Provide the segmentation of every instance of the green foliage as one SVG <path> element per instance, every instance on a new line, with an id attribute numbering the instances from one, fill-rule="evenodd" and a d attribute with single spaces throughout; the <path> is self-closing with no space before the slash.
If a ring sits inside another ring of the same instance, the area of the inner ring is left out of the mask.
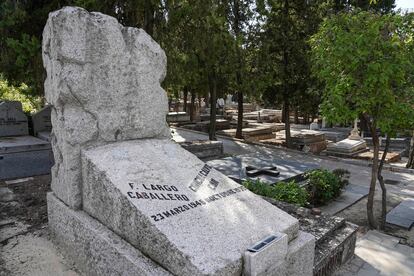
<path id="1" fill-rule="evenodd" d="M 311 198 L 311 202 L 316 206 L 325 204 L 334 198 L 339 196 L 343 187 L 348 183 L 346 178 L 344 178 L 349 172 L 342 170 L 337 170 L 333 172 L 323 169 L 318 169 L 307 172 L 305 176 L 308 182 L 308 189 Z"/>
<path id="2" fill-rule="evenodd" d="M 259 195 L 268 197 L 289 203 L 296 204 L 302 206 L 306 206 L 309 196 L 309 195 L 305 188 L 300 187 L 293 181 L 287 183 L 281 182 L 276 184 L 272 186 L 262 182 L 258 180 L 255 181 L 249 180 L 243 182 L 244 186 L 254 193 Z"/>
<path id="3" fill-rule="evenodd" d="M 26 84 L 22 83 L 18 87 L 10 85 L 7 80 L 5 80 L 0 74 L 0 100 L 20 101 L 22 104 L 24 112 L 29 113 L 37 111 L 41 105 L 41 101 L 40 97 L 36 96 L 30 96 L 30 88 Z"/>
<path id="4" fill-rule="evenodd" d="M 374 11 L 384 13 L 388 13 L 392 12 L 395 7 L 395 0 L 334 0 L 332 5 L 335 12 L 337 12 L 345 10 L 351 10 L 357 8 L 364 10 Z"/>
<path id="5" fill-rule="evenodd" d="M 26 84 L 32 89 L 28 90 L 22 89 L 22 93 L 29 92 L 38 95 L 43 95 L 44 72 L 41 55 L 41 38 L 43 29 L 47 19 L 48 13 L 69 3 L 69 1 L 59 1 L 55 0 L 47 1 L 23 1 L 5 0 L 0 2 L 0 71 L 12 85 L 19 86 L 21 82 Z"/>
<path id="6" fill-rule="evenodd" d="M 349 13 L 340 13 L 325 20 L 322 24 L 318 33 L 313 36 L 311 40 L 313 62 L 315 75 L 325 84 L 325 90 L 323 94 L 322 113 L 330 122 L 350 122 L 361 115 L 370 119 L 374 130 L 379 127 L 384 133 L 394 135 L 397 129 L 412 128 L 414 124 L 414 93 L 413 86 L 414 80 L 413 35 L 412 30 L 414 25 L 413 16 L 407 16 L 388 14 L 384 15 L 376 14 L 369 12 L 356 11 Z"/>

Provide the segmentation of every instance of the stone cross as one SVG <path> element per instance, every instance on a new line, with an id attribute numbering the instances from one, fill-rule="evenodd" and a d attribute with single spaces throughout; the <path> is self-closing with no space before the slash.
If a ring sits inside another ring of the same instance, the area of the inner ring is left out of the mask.
<path id="1" fill-rule="evenodd" d="M 355 119 L 354 122 L 354 126 L 351 132 L 349 137 L 348 138 L 348 139 L 353 140 L 360 140 L 362 139 L 360 135 L 359 136 L 358 123 L 358 119 Z"/>

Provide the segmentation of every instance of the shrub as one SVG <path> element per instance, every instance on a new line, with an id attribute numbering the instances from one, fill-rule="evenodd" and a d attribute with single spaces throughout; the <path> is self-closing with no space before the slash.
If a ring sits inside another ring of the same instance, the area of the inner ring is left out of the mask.
<path id="1" fill-rule="evenodd" d="M 19 86 L 14 86 L 9 84 L 7 80 L 0 75 L 0 100 L 19 101 L 21 102 L 23 107 L 23 111 L 27 113 L 34 112 L 38 110 L 41 104 L 41 98 L 37 96 L 30 96 L 30 89 L 27 85 L 23 83 Z"/>
<path id="2" fill-rule="evenodd" d="M 343 188 L 348 182 L 347 178 L 344 177 L 350 174 L 348 171 L 339 169 L 333 172 L 323 169 L 317 169 L 308 172 L 304 175 L 307 179 L 308 183 L 308 190 L 310 194 L 311 200 L 314 206 L 322 205 L 339 196 Z"/>
<path id="3" fill-rule="evenodd" d="M 308 201 L 309 195 L 305 188 L 298 186 L 298 184 L 293 181 L 287 183 L 281 182 L 275 185 L 271 185 L 264 183 L 259 180 L 254 181 L 250 180 L 243 181 L 244 186 L 254 193 L 263 196 L 269 197 L 277 200 L 302 206 L 306 205 Z"/>

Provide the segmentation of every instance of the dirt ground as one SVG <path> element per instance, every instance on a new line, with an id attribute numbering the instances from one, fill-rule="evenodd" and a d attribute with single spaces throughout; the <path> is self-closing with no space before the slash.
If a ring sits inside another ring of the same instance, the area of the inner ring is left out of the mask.
<path id="1" fill-rule="evenodd" d="M 47 226 L 47 215 L 46 194 L 50 189 L 50 175 L 27 178 L 27 180 L 16 183 L 7 183 L 4 181 L 0 181 L 0 242 L 1 246 L 0 265 L 0 276 L 38 275 L 51 275 L 74 276 L 78 274 L 71 264 L 64 259 L 52 242 L 49 233 Z"/>
<path id="2" fill-rule="evenodd" d="M 361 200 L 353 205 L 338 213 L 336 216 L 343 217 L 348 221 L 358 225 L 361 227 L 360 232 L 364 233 L 364 232 L 368 231 L 367 215 L 367 211 L 366 207 L 367 203 L 367 199 L 366 197 Z M 410 231 L 408 231 L 398 227 L 394 227 L 388 224 L 384 232 L 390 235 L 400 238 L 400 243 L 408 245 L 414 248 L 414 227 L 412 227 Z M 388 212 L 395 207 L 405 199 L 402 196 L 390 193 L 387 193 L 387 212 Z M 381 212 L 381 195 L 380 191 L 376 191 L 374 201 L 374 216 L 376 221 L 378 222 L 380 218 Z"/>

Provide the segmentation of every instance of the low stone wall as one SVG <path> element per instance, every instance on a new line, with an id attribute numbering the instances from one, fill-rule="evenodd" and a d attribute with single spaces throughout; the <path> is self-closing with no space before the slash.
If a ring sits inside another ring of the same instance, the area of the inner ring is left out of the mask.
<path id="1" fill-rule="evenodd" d="M 313 273 L 316 276 L 324 276 L 331 275 L 340 267 L 353 257 L 355 249 L 356 239 L 356 234 L 358 226 L 348 222 L 342 218 L 334 216 L 317 215 L 313 215 L 310 209 L 299 207 L 295 205 L 282 202 L 270 198 L 262 197 L 267 201 L 288 213 L 299 220 L 299 227 L 301 231 L 305 231 L 315 236 L 315 255 Z"/>

